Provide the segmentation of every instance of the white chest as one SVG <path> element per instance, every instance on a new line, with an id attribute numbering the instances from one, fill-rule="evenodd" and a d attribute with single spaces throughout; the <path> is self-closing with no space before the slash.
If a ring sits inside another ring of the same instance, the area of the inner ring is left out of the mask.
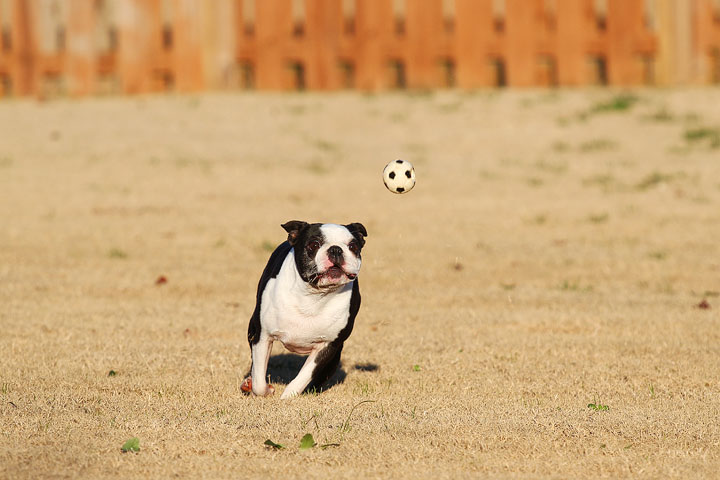
<path id="1" fill-rule="evenodd" d="M 282 342 L 289 350 L 304 353 L 318 344 L 333 341 L 346 325 L 349 317 L 349 308 L 352 291 L 352 282 L 336 291 L 324 295 L 308 291 L 306 286 L 295 272 L 291 260 L 290 265 L 286 261 L 277 278 L 269 280 L 262 295 L 260 318 L 262 328 L 271 337 Z"/>

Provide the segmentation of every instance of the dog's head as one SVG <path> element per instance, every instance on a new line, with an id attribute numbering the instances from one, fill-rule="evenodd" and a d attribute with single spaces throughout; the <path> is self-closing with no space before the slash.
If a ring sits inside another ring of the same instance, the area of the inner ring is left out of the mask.
<path id="1" fill-rule="evenodd" d="M 346 225 L 310 223 L 299 221 L 291 221 L 281 225 L 288 232 L 288 242 L 293 246 L 296 265 L 301 278 L 314 288 L 323 289 L 333 289 L 353 281 L 358 275 L 361 264 L 361 251 L 365 243 L 367 232 L 364 226 L 359 223 L 353 223 Z"/>

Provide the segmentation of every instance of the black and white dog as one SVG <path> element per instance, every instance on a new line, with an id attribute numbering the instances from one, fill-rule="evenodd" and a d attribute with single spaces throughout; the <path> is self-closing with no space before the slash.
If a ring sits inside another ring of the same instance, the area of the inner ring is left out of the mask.
<path id="1" fill-rule="evenodd" d="M 288 240 L 276 248 L 263 272 L 258 286 L 256 306 L 248 327 L 248 336 L 252 359 L 251 376 L 245 379 L 241 388 L 244 392 L 262 396 L 274 394 L 274 387 L 266 382 L 266 372 L 273 341 L 280 340 L 288 351 L 308 356 L 297 376 L 286 386 L 281 398 L 289 398 L 301 393 L 307 388 L 318 388 L 329 379 L 338 367 L 344 342 L 351 333 L 361 300 L 357 278 L 361 264 L 361 251 L 368 233 L 362 224 L 356 223 L 345 225 L 309 223 L 301 221 L 290 221 L 281 226 L 288 232 Z"/>

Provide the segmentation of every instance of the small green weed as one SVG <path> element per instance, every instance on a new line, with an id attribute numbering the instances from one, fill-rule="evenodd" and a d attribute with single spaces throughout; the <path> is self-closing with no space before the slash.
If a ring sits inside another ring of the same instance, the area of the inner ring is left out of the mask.
<path id="1" fill-rule="evenodd" d="M 269 439 L 267 439 L 263 444 L 273 449 L 279 450 L 280 449 L 284 449 L 285 447 L 284 445 L 277 443 L 276 443 Z"/>
<path id="2" fill-rule="evenodd" d="M 605 190 L 609 190 L 612 188 L 616 188 L 620 186 L 619 182 L 613 175 L 609 174 L 599 174 L 583 179 L 583 185 L 588 186 L 598 186 Z"/>
<path id="3" fill-rule="evenodd" d="M 665 123 L 672 122 L 676 120 L 676 116 L 671 113 L 666 107 L 662 107 L 653 113 L 644 117 L 647 120 L 660 123 Z"/>
<path id="4" fill-rule="evenodd" d="M 594 288 L 590 285 L 582 285 L 576 281 L 565 280 L 559 285 L 559 289 L 563 291 L 582 292 L 591 292 Z"/>
<path id="5" fill-rule="evenodd" d="M 663 260 L 667 258 L 668 254 L 666 251 L 658 250 L 659 251 L 654 251 L 649 253 L 648 256 L 653 259 L 656 260 Z"/>
<path id="6" fill-rule="evenodd" d="M 670 182 L 676 177 L 675 175 L 667 174 L 660 172 L 654 172 L 644 177 L 640 182 L 635 185 L 636 190 L 644 191 L 655 187 L 661 184 Z"/>
<path id="7" fill-rule="evenodd" d="M 539 187 L 543 185 L 544 184 L 544 180 L 540 178 L 536 177 L 531 177 L 526 180 L 528 185 L 532 187 Z"/>
<path id="8" fill-rule="evenodd" d="M 562 161 L 554 162 L 549 162 L 545 160 L 540 160 L 535 163 L 535 167 L 540 170 L 550 173 L 558 175 L 565 173 L 568 169 L 568 164 Z"/>
<path id="9" fill-rule="evenodd" d="M 720 148 L 720 128 L 701 127 L 687 129 L 684 133 L 684 138 L 687 143 L 695 145 L 700 144 L 707 144 L 712 149 Z"/>
<path id="10" fill-rule="evenodd" d="M 306 166 L 306 170 L 316 175 L 323 175 L 329 173 L 329 168 L 320 160 L 316 159 L 309 162 Z"/>
<path id="11" fill-rule="evenodd" d="M 109 258 L 118 259 L 126 259 L 128 256 L 128 254 L 122 250 L 118 248 L 111 248 L 108 252 L 108 254 L 107 254 Z"/>
<path id="12" fill-rule="evenodd" d="M 420 365 L 416 364 L 415 365 L 414 364 L 412 368 L 413 370 L 413 371 L 417 372 L 421 371 L 421 369 Z"/>
<path id="13" fill-rule="evenodd" d="M 609 214 L 605 213 L 600 213 L 598 214 L 593 214 L 589 215 L 588 220 L 588 221 L 592 223 L 599 224 L 607 222 L 609 218 Z"/>
<path id="14" fill-rule="evenodd" d="M 303 450 L 312 448 L 316 446 L 317 444 L 314 439 L 311 433 L 308 433 L 304 435 L 300 441 L 299 449 Z"/>
<path id="15" fill-rule="evenodd" d="M 565 142 L 561 141 L 557 141 L 553 143 L 551 148 L 554 152 L 561 153 L 569 152 L 571 150 L 571 146 Z"/>
<path id="16" fill-rule="evenodd" d="M 352 415 L 356 408 L 363 404 L 370 403 L 375 403 L 375 400 L 364 400 L 354 405 L 351 409 L 346 419 L 340 427 L 339 429 L 341 434 L 343 435 L 351 429 L 350 420 Z"/>
<path id="17" fill-rule="evenodd" d="M 587 404 L 587 408 L 589 408 L 595 411 L 608 411 L 610 407 L 606 405 L 601 404 L 598 400 L 596 400 L 592 403 Z"/>
<path id="18" fill-rule="evenodd" d="M 314 147 L 319 150 L 328 153 L 336 153 L 340 148 L 335 144 L 326 140 L 318 139 L 313 142 Z"/>
<path id="19" fill-rule="evenodd" d="M 140 450 L 140 443 L 138 437 L 134 437 L 129 439 L 122 445 L 121 450 L 123 452 L 139 452 Z"/>
<path id="20" fill-rule="evenodd" d="M 582 143 L 579 147 L 580 152 L 587 153 L 598 152 L 603 151 L 614 150 L 618 149 L 619 145 L 615 142 L 611 140 L 607 139 L 593 139 Z"/>
<path id="21" fill-rule="evenodd" d="M 633 94 L 627 93 L 623 93 L 602 102 L 598 102 L 590 108 L 589 112 L 594 114 L 597 113 L 602 113 L 623 112 L 628 111 L 639 102 L 640 98 Z"/>
<path id="22" fill-rule="evenodd" d="M 454 113 L 460 110 L 462 106 L 462 102 L 456 101 L 458 102 L 446 103 L 437 105 L 437 110 L 441 113 Z"/>
<path id="23" fill-rule="evenodd" d="M 373 393 L 374 389 L 370 384 L 369 382 L 365 381 L 361 381 L 356 384 L 356 392 L 364 396 L 371 395 L 369 394 Z"/>
<path id="24" fill-rule="evenodd" d="M 530 223 L 536 225 L 542 225 L 546 224 L 548 220 L 547 215 L 542 214 L 538 214 L 540 215 L 537 215 L 531 219 L 530 218 Z"/>

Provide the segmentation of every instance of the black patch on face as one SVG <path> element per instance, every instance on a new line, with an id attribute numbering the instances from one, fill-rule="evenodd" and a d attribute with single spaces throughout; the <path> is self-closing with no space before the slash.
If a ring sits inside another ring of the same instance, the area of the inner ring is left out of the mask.
<path id="1" fill-rule="evenodd" d="M 307 224 L 299 231 L 294 246 L 294 255 L 296 266 L 301 277 L 304 281 L 312 285 L 316 285 L 318 280 L 317 275 L 317 266 L 314 259 L 317 249 L 308 250 L 308 246 L 313 242 L 318 241 L 321 247 L 325 242 L 324 238 L 320 229 L 322 224 L 316 223 L 314 224 Z"/>
<path id="2" fill-rule="evenodd" d="M 399 159 L 395 161 L 397 162 L 396 163 L 400 164 L 403 163 L 403 160 Z"/>
<path id="3" fill-rule="evenodd" d="M 395 172 L 390 172 L 388 176 L 389 176 L 390 179 L 394 179 L 396 175 L 395 176 Z"/>
<path id="4" fill-rule="evenodd" d="M 366 229 L 363 224 L 358 222 L 355 222 L 350 224 L 344 225 L 353 236 L 357 242 L 358 246 L 361 250 L 365 243 L 365 238 L 368 234 Z M 360 255 L 358 251 L 357 257 L 360 258 Z"/>
<path id="5" fill-rule="evenodd" d="M 289 222 L 282 226 L 287 229 L 287 225 L 291 223 L 293 228 L 289 235 L 292 235 L 292 246 L 294 250 L 294 257 L 297 269 L 301 278 L 312 286 L 316 286 L 319 279 L 317 266 L 315 262 L 315 256 L 319 247 L 326 243 L 325 239 L 322 233 L 321 228 L 323 224 L 319 223 L 309 224 L 305 222 Z M 358 253 L 355 255 L 360 258 L 360 251 L 365 243 L 364 237 L 368 235 L 364 226 L 360 223 L 355 222 L 344 226 L 353 236 L 358 247 Z"/>
<path id="6" fill-rule="evenodd" d="M 403 191 L 406 190 L 402 187 L 398 187 L 397 189 L 396 187 L 396 191 L 399 193 L 405 192 Z"/>
<path id="7" fill-rule="evenodd" d="M 405 174 L 408 179 L 411 178 L 411 171 L 406 169 Z"/>

